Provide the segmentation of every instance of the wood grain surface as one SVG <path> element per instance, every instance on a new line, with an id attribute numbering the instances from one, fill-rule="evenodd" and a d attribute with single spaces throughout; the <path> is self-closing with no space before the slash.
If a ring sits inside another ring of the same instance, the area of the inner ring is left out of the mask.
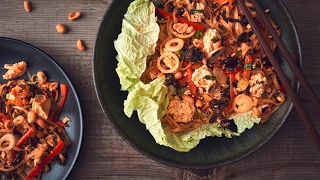
<path id="1" fill-rule="evenodd" d="M 147 179 L 246 179 L 320 179 L 320 153 L 313 142 L 294 107 L 285 123 L 276 135 L 260 149 L 249 156 L 241 160 L 223 167 L 202 170 L 182 169 L 161 164 L 142 155 L 126 143 L 115 131 L 105 116 L 100 106 L 94 89 L 92 63 L 93 53 L 96 35 L 102 18 L 112 0 L 29 0 L 32 4 L 32 12 L 27 13 L 24 9 L 22 0 L 1 0 L 0 7 L 0 36 L 14 38 L 30 43 L 46 52 L 60 64 L 72 81 L 78 93 L 82 105 L 84 124 L 83 144 L 77 161 L 68 179 Z M 320 0 L 303 1 L 299 0 L 283 0 L 291 14 L 300 36 L 303 54 L 303 72 L 316 93 L 320 97 L 320 23 L 319 14 Z M 303 89 L 299 93 L 299 98 L 306 108 L 316 127 L 320 131 L 320 117 L 313 108 Z M 70 11 L 82 11 L 82 17 L 75 21 L 69 21 L 67 17 Z M 65 24 L 69 31 L 65 34 L 58 34 L 55 28 L 58 23 Z M 82 39 L 88 50 L 80 51 L 75 47 L 78 39 Z"/>

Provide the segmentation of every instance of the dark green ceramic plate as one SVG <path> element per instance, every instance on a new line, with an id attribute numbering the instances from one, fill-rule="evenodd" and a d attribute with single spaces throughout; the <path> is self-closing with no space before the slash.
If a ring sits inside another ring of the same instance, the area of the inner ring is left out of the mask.
<path id="1" fill-rule="evenodd" d="M 292 102 L 288 99 L 268 121 L 263 126 L 263 128 L 254 127 L 253 129 L 245 131 L 240 137 L 235 137 L 231 139 L 225 138 L 206 138 L 200 142 L 198 146 L 187 153 L 177 152 L 170 148 L 156 144 L 154 139 L 146 129 L 144 125 L 140 123 L 136 114 L 130 119 L 123 113 L 123 102 L 127 96 L 127 92 L 121 92 L 120 89 L 119 79 L 116 73 L 117 61 L 115 57 L 117 53 L 114 48 L 113 42 L 117 37 L 120 32 L 122 19 L 131 1 L 113 1 L 103 18 L 100 28 L 97 35 L 93 61 L 94 79 L 96 91 L 102 108 L 105 114 L 113 126 L 121 137 L 134 148 L 142 154 L 158 162 L 177 167 L 197 169 L 211 168 L 225 165 L 241 159 L 247 156 L 255 151 L 265 144 L 280 128 L 285 121 L 292 107 Z M 301 57 L 302 59 L 300 44 L 297 32 L 293 21 L 287 9 L 281 0 L 277 0 L 267 1 L 259 0 L 260 5 L 264 8 L 270 8 L 270 14 L 279 26 L 282 31 L 282 39 L 295 59 L 301 64 Z M 291 82 L 293 87 L 298 90 L 298 83 L 294 77 L 293 73 L 289 68 L 282 56 L 278 56 L 281 62 L 281 65 Z"/>

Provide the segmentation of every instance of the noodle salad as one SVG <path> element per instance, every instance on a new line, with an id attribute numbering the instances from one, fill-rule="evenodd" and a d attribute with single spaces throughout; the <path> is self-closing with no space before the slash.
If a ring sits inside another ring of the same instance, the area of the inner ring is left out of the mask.
<path id="1" fill-rule="evenodd" d="M 67 98 L 68 86 L 57 82 L 49 82 L 44 71 L 40 71 L 33 75 L 28 71 L 26 62 L 22 61 L 14 64 L 5 64 L 4 67 L 8 71 L 3 75 L 3 79 L 9 81 L 5 84 L 1 84 L 0 89 L 1 94 L 0 109 L 0 179 L 40 179 L 43 172 L 50 171 L 49 163 L 58 163 L 62 165 L 65 161 L 66 157 L 66 149 L 70 143 L 64 127 L 68 127 L 67 122 L 71 120 L 66 117 L 59 122 L 60 114 Z M 28 81 L 22 78 L 26 73 L 28 76 Z"/>
<path id="2" fill-rule="evenodd" d="M 155 6 L 150 2 L 145 0 L 135 0 L 129 7 L 122 24 L 122 32 L 114 43 L 117 51 L 118 66 L 116 70 L 120 79 L 121 89 L 129 92 L 127 99 L 124 103 L 124 111 L 129 118 L 136 109 L 140 120 L 144 124 L 159 144 L 168 146 L 178 151 L 188 151 L 196 146 L 200 140 L 208 136 L 238 136 L 247 129 L 251 128 L 256 124 L 260 124 L 266 122 L 285 100 L 285 91 L 251 27 L 238 4 L 232 0 L 163 0 L 163 4 Z M 257 14 L 251 2 L 245 2 L 249 9 L 271 49 L 275 52 L 276 44 Z M 279 35 L 281 33 L 276 24 L 272 22 Z M 141 17 L 141 22 L 133 18 Z M 147 46 L 139 51 L 140 46 Z M 123 43 L 132 43 L 127 46 Z"/>

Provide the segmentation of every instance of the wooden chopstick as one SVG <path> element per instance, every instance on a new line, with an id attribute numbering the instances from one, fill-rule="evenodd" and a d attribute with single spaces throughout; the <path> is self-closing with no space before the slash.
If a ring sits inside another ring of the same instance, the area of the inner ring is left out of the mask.
<path id="1" fill-rule="evenodd" d="M 300 82 L 302 87 L 303 87 L 307 94 L 309 98 L 315 107 L 319 114 L 320 114 L 320 102 L 318 98 L 302 73 L 293 58 L 284 44 L 281 40 L 277 33 L 268 19 L 268 18 L 257 2 L 256 0 L 252 0 L 251 2 L 252 2 L 260 16 L 261 17 L 272 36 L 275 41 L 280 49 L 291 68 Z"/>
<path id="2" fill-rule="evenodd" d="M 237 1 L 244 13 L 246 17 L 262 46 L 266 53 L 280 80 L 283 84 L 286 89 L 287 94 L 288 94 L 302 119 L 317 147 L 320 152 L 320 136 L 304 108 L 298 98 L 295 92 L 291 86 L 290 83 L 284 73 L 271 50 L 260 31 L 246 5 L 245 4 L 244 0 L 237 0 Z M 296 64 L 291 55 L 282 41 L 274 29 L 266 15 L 259 5 L 256 0 L 251 0 L 257 12 L 260 16 L 264 22 L 266 26 L 275 40 L 279 48 L 301 84 L 301 85 L 305 90 L 319 114 L 320 114 L 320 104 L 319 100 L 312 89 L 297 65 Z"/>

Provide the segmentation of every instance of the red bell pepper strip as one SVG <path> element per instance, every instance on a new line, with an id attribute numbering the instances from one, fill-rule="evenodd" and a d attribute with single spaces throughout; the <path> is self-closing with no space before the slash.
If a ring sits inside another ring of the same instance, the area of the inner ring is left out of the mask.
<path id="1" fill-rule="evenodd" d="M 180 87 L 182 87 L 186 86 L 188 81 L 188 77 L 187 76 L 183 76 L 178 82 Z"/>
<path id="2" fill-rule="evenodd" d="M 30 137 L 35 131 L 35 127 L 31 127 L 18 141 L 16 144 L 16 148 L 17 146 L 18 148 L 24 144 Z M 11 159 L 14 159 L 14 155 L 15 156 L 17 152 L 13 150 L 11 153 Z"/>
<path id="3" fill-rule="evenodd" d="M 192 80 L 192 76 L 193 70 L 192 68 L 189 68 L 186 70 L 189 83 L 188 84 L 191 94 L 192 94 L 195 98 L 197 94 L 197 90 L 196 86 Z"/>
<path id="4" fill-rule="evenodd" d="M 197 94 L 197 91 L 196 86 L 192 80 L 190 81 L 189 82 L 189 88 L 191 93 L 195 98 Z"/>
<path id="5" fill-rule="evenodd" d="M 19 147 L 23 145 L 29 138 L 33 133 L 35 130 L 35 128 L 33 127 L 31 127 L 19 140 L 16 144 L 16 147 Z"/>
<path id="6" fill-rule="evenodd" d="M 182 68 L 186 68 L 188 65 L 189 67 L 190 61 L 183 60 L 182 67 Z"/>
<path id="7" fill-rule="evenodd" d="M 40 172 L 43 167 L 44 166 L 53 158 L 60 153 L 63 148 L 65 144 L 64 143 L 61 139 L 59 139 L 57 144 L 54 149 L 50 152 L 50 154 L 43 159 L 39 164 L 32 169 L 26 177 L 27 180 L 29 180 L 33 178 L 38 172 Z"/>
<path id="8" fill-rule="evenodd" d="M 195 63 L 191 65 L 192 69 L 197 69 L 201 67 L 202 65 L 202 63 L 200 62 L 196 62 L 198 63 Z"/>
<path id="9" fill-rule="evenodd" d="M 189 25 L 190 26 L 192 26 L 197 30 L 203 31 L 205 28 L 203 24 L 195 22 L 192 22 L 185 18 L 180 16 L 176 15 L 177 20 L 181 23 L 185 23 Z M 157 14 L 163 17 L 173 19 L 173 14 L 161 8 L 157 8 Z"/>
<path id="10" fill-rule="evenodd" d="M 60 97 L 57 103 L 56 102 L 56 107 L 54 113 L 52 121 L 55 122 L 57 122 L 58 121 L 62 110 L 67 98 L 68 90 L 68 86 L 65 84 L 60 84 Z"/>
<path id="11" fill-rule="evenodd" d="M 186 86 L 188 81 L 188 77 L 187 76 L 183 76 L 178 82 L 180 87 L 182 87 Z M 188 61 L 183 61 L 182 66 L 182 68 L 185 68 L 189 66 L 190 62 Z"/>
<path id="12" fill-rule="evenodd" d="M 194 97 L 197 95 L 197 90 L 196 86 L 192 80 L 192 75 L 193 71 L 192 67 L 190 67 L 186 69 L 187 75 L 183 77 L 178 81 L 179 85 L 179 86 L 183 87 L 187 85 L 188 85 L 191 93 Z"/>
<path id="13" fill-rule="evenodd" d="M 250 54 L 246 54 L 244 62 L 246 64 L 251 64 L 252 63 L 254 58 L 253 55 Z"/>
<path id="14" fill-rule="evenodd" d="M 0 119 L 3 123 L 4 122 L 10 118 L 6 117 L 8 116 L 6 115 L 0 111 Z"/>

